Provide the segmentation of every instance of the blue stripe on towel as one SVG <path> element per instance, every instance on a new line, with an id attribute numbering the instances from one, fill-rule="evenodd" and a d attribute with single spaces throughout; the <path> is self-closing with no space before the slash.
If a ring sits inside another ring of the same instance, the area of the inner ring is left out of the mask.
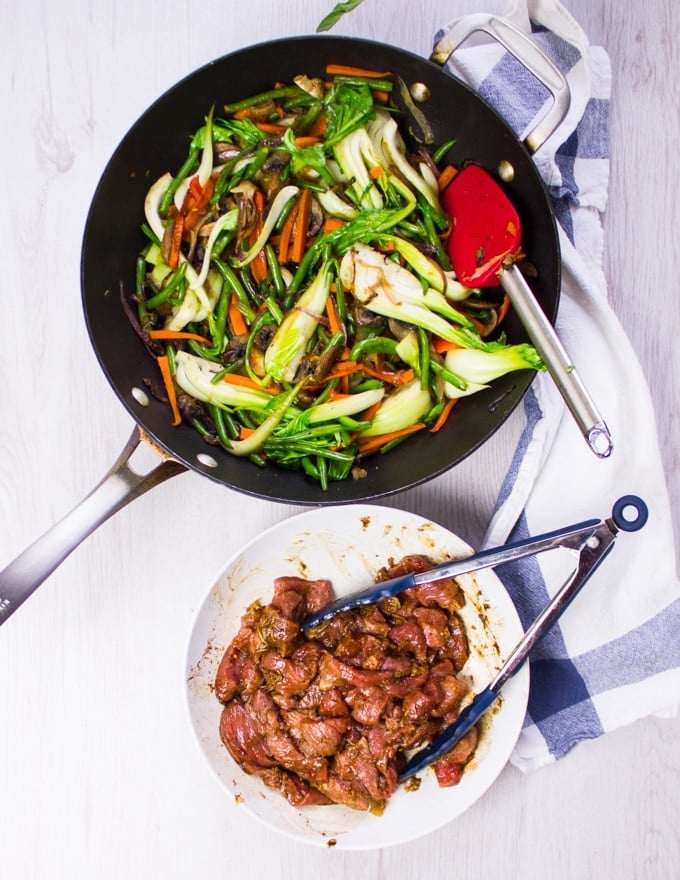
<path id="1" fill-rule="evenodd" d="M 662 612 L 653 617 L 637 628 L 602 646 L 576 658 L 575 662 L 591 694 L 596 694 L 641 681 L 652 676 L 680 666 L 680 641 L 677 636 L 680 631 L 680 598 L 664 608 Z M 675 700 L 676 695 L 669 695 L 669 704 Z"/>
<path id="2" fill-rule="evenodd" d="M 576 663 L 569 658 L 560 628 L 556 624 L 535 647 L 530 658 L 530 686 L 528 718 L 538 727 L 553 755 L 560 756 L 573 745 L 574 739 L 568 724 L 562 730 L 569 707 L 575 706 L 575 721 L 586 738 L 598 736 L 604 732 L 596 712 L 590 700 L 588 687 Z M 496 572 L 513 600 L 525 631 L 550 600 L 537 558 L 533 556 L 496 568 Z M 531 536 L 523 513 L 508 541 L 522 540 Z"/>
<path id="3" fill-rule="evenodd" d="M 495 509 L 498 510 L 507 500 L 511 494 L 528 446 L 532 439 L 535 427 L 544 416 L 533 388 L 530 386 L 523 400 L 526 421 L 525 426 L 519 439 L 512 459 L 500 490 Z"/>
<path id="4" fill-rule="evenodd" d="M 609 159 L 609 101 L 605 99 L 590 98 L 587 104 L 583 115 L 577 127 L 579 150 L 578 154 L 581 158 L 596 159 Z"/>
<path id="5" fill-rule="evenodd" d="M 478 94 L 492 105 L 503 117 L 516 135 L 521 136 L 550 97 L 550 92 L 527 68 L 508 53 L 504 53 L 501 59 L 479 85 Z M 578 49 L 555 34 L 535 27 L 533 36 L 534 40 L 562 71 L 566 75 L 581 57 Z"/>

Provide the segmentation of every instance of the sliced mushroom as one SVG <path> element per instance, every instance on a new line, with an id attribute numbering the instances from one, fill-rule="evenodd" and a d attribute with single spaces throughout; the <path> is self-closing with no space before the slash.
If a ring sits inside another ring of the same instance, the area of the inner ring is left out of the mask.
<path id="1" fill-rule="evenodd" d="M 304 74 L 294 77 L 295 84 L 309 94 L 318 99 L 323 99 L 325 95 L 325 88 L 324 81 L 319 78 L 311 78 Z"/>

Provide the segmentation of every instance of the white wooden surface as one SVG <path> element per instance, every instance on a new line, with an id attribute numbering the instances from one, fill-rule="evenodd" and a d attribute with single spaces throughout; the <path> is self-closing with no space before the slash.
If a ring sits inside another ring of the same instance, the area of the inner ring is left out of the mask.
<path id="1" fill-rule="evenodd" d="M 295 510 L 248 500 L 191 473 L 165 484 L 123 511 L 85 542 L 0 632 L 0 877 L 4 880 L 105 878 L 302 877 L 409 880 L 414 877 L 633 878 L 664 880 L 680 873 L 680 722 L 649 719 L 576 749 L 563 762 L 527 776 L 508 766 L 493 789 L 460 820 L 419 842 L 362 854 L 311 850 L 264 831 L 227 799 L 199 756 L 184 719 L 183 654 L 193 614 L 217 568 L 243 542 Z M 85 495 L 113 462 L 132 425 L 108 386 L 89 346 L 80 313 L 79 254 L 85 216 L 99 175 L 121 136 L 156 96 L 194 68 L 230 50 L 277 36 L 310 33 L 333 0 L 224 0 L 96 3 L 28 1 L 0 4 L 1 222 L 0 568 Z M 608 48 L 614 69 L 611 194 L 606 221 L 606 263 L 611 299 L 639 355 L 652 387 L 677 536 L 680 530 L 678 310 L 676 280 L 680 69 L 673 41 L 680 29 L 680 8 L 674 0 L 632 0 L 623 7 L 614 0 L 568 0 L 567 5 L 593 41 Z M 439 519 L 474 543 L 481 537 L 509 446 L 500 436 L 449 477 L 388 502 Z M 502 0 L 366 0 L 335 32 L 381 39 L 426 55 L 437 27 L 467 11 L 502 12 Z"/>

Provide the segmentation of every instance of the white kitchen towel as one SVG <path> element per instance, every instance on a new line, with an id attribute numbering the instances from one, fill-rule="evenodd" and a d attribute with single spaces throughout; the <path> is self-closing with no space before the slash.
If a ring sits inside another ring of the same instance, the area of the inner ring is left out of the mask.
<path id="1" fill-rule="evenodd" d="M 611 430 L 615 446 L 611 458 L 599 459 L 590 451 L 547 374 L 539 375 L 524 400 L 525 425 L 484 542 L 490 547 L 591 518 L 607 518 L 617 497 L 632 493 L 643 497 L 650 510 L 649 522 L 640 532 L 619 534 L 613 550 L 555 627 L 532 652 L 528 714 L 511 762 L 525 771 L 564 757 L 573 746 L 651 714 L 675 715 L 680 703 L 680 596 L 668 495 L 660 455 L 649 388 L 627 336 L 608 303 L 602 260 L 603 242 L 602 213 L 606 208 L 609 168 L 608 118 L 611 76 L 608 56 L 601 47 L 590 46 L 581 28 L 557 0 L 510 0 L 505 16 L 533 38 L 567 77 L 571 91 L 571 107 L 563 123 L 534 157 L 548 189 L 558 222 L 564 274 L 556 329 Z M 521 138 L 550 98 L 546 89 L 499 45 L 472 45 L 457 50 L 447 64 L 451 72 L 468 82 L 500 113 Z M 563 551 L 552 551 L 496 570 L 511 594 L 525 628 L 564 581 L 567 571 Z M 435 36 L 437 43 L 450 25 Z"/>

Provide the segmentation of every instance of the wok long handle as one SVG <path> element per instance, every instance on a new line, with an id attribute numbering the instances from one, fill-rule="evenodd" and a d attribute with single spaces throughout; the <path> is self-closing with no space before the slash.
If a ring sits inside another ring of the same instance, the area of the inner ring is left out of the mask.
<path id="1" fill-rule="evenodd" d="M 462 16 L 451 27 L 435 47 L 431 55 L 431 60 L 444 66 L 455 50 L 475 32 L 483 32 L 492 37 L 509 52 L 546 87 L 553 97 L 553 103 L 539 122 L 524 138 L 524 142 L 531 153 L 535 153 L 552 134 L 567 114 L 570 104 L 570 90 L 566 79 L 562 73 L 535 43 L 524 33 L 505 19 L 484 13 Z"/>
<path id="2" fill-rule="evenodd" d="M 129 465 L 131 457 L 143 437 L 141 430 L 136 428 L 115 463 L 98 485 L 69 513 L 22 553 L 0 573 L 0 626 L 4 623 L 17 609 L 49 576 L 84 539 L 114 514 L 138 497 L 171 477 L 186 470 L 186 466 L 168 457 L 146 474 L 137 474 Z"/>
<path id="3" fill-rule="evenodd" d="M 600 458 L 608 458 L 613 449 L 612 439 L 608 427 L 581 379 L 570 357 L 518 268 L 513 264 L 500 272 L 499 279 L 528 335 L 540 355 L 591 450 Z"/>

